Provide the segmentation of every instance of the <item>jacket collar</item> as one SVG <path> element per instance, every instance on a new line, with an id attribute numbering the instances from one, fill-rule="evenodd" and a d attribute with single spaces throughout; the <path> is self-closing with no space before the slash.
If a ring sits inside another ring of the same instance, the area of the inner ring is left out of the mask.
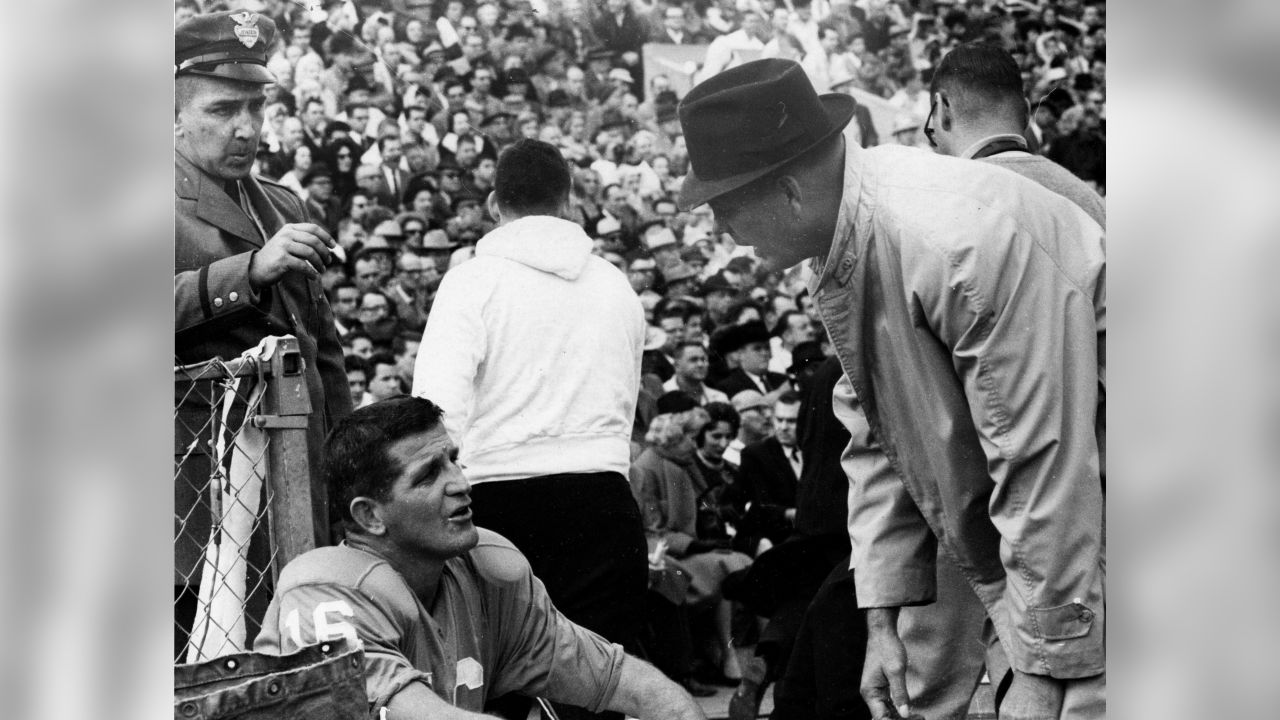
<path id="1" fill-rule="evenodd" d="M 826 258 L 816 257 L 811 260 L 812 277 L 810 281 L 810 294 L 815 297 L 819 289 L 834 281 L 842 285 L 847 284 L 858 261 L 863 257 L 869 237 L 868 228 L 873 202 L 871 197 L 863 198 L 864 175 L 872 166 L 874 156 L 845 135 L 843 188 L 841 204 L 829 252 Z M 863 211 L 859 212 L 860 203 Z"/>
<path id="2" fill-rule="evenodd" d="M 178 197 L 196 201 L 196 216 L 203 220 L 250 243 L 261 246 L 264 242 L 253 222 L 238 204 L 227 195 L 220 182 L 210 177 L 181 155 L 175 152 L 175 167 L 176 171 L 175 188 Z M 263 223 L 268 232 L 272 232 L 280 226 L 279 216 L 265 200 L 265 195 L 257 181 L 251 176 L 241 183 L 248 198 L 259 212 Z"/>

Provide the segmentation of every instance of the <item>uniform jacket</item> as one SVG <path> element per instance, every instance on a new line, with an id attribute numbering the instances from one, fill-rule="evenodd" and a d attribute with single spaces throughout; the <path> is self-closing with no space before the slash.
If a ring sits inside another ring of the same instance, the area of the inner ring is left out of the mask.
<path id="1" fill-rule="evenodd" d="M 251 219 L 225 191 L 221 182 L 207 176 L 181 156 L 176 156 L 175 274 L 175 361 L 188 365 L 216 357 L 232 360 L 267 336 L 293 334 L 297 339 L 305 365 L 304 373 L 312 409 L 308 430 L 312 478 L 318 477 L 320 445 L 329 427 L 339 418 L 351 412 L 351 402 L 332 313 L 319 280 L 292 273 L 259 293 L 250 286 L 248 272 L 251 256 L 265 244 Z M 269 237 L 286 223 L 308 220 L 301 200 L 284 186 L 251 177 L 242 182 L 245 194 L 256 210 Z M 179 403 L 174 452 L 181 452 L 192 439 L 191 433 L 208 423 L 208 404 L 182 402 L 184 394 L 180 388 L 174 402 Z M 323 487 L 313 482 L 313 494 L 318 504 L 324 501 Z"/>
<path id="2" fill-rule="evenodd" d="M 923 604 L 934 599 L 936 544 L 951 555 L 985 606 L 1015 669 L 1062 678 L 1088 677 L 1104 671 L 1104 488 L 1100 434 L 1105 398 L 1105 254 L 1103 229 L 1074 203 L 1005 169 L 892 145 L 866 150 L 847 146 L 843 199 L 829 256 L 815 260 L 811 289 L 846 375 L 835 388 L 833 409 L 854 436 L 842 462 L 852 481 L 850 529 L 858 599 L 863 608 Z"/>

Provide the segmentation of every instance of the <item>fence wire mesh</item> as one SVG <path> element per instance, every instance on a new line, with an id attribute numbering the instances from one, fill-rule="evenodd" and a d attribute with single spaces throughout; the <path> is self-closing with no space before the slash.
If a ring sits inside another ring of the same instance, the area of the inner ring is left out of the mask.
<path id="1" fill-rule="evenodd" d="M 272 491 L 268 458 L 272 439 L 252 422 L 262 411 L 269 366 L 249 357 L 229 363 L 216 359 L 201 364 L 175 367 L 175 503 L 174 524 L 175 591 L 174 610 L 175 634 L 174 662 L 195 662 L 249 649 L 257 633 L 270 595 L 277 549 L 266 526 L 269 510 L 278 499 Z"/>

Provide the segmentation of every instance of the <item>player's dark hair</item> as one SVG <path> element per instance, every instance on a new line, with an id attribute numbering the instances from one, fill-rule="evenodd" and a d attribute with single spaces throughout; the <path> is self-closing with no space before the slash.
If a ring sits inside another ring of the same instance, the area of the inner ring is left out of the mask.
<path id="1" fill-rule="evenodd" d="M 498 158 L 494 187 L 498 204 L 503 209 L 519 215 L 555 215 L 568 199 L 571 181 L 569 168 L 558 149 L 548 143 L 531 139 L 521 139 L 505 149 Z"/>
<path id="2" fill-rule="evenodd" d="M 387 447 L 410 435 L 431 431 L 441 422 L 442 410 L 428 399 L 400 395 L 357 410 L 337 423 L 326 439 L 323 466 L 324 479 L 334 496 L 343 521 L 349 530 L 359 529 L 350 513 L 351 502 L 358 497 L 367 497 L 380 501 L 389 499 L 391 486 L 403 468 L 387 454 Z"/>
<path id="3" fill-rule="evenodd" d="M 730 438 L 736 437 L 740 428 L 740 416 L 730 403 L 719 402 L 712 402 L 703 406 L 709 417 L 709 421 L 702 425 L 696 434 L 695 439 L 696 446 L 701 448 L 705 442 L 706 435 L 717 423 L 722 422 L 728 423 L 730 430 Z"/>

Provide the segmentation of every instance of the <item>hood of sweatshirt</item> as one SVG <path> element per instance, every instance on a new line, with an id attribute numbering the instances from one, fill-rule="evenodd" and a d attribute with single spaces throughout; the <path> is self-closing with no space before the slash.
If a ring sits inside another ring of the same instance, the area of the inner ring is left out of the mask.
<path id="1" fill-rule="evenodd" d="M 582 227 L 573 222 L 550 216 L 529 216 L 518 219 L 494 229 L 478 242 L 475 252 L 477 257 L 486 256 L 502 257 L 541 271 L 572 281 L 582 275 L 594 244 Z"/>

